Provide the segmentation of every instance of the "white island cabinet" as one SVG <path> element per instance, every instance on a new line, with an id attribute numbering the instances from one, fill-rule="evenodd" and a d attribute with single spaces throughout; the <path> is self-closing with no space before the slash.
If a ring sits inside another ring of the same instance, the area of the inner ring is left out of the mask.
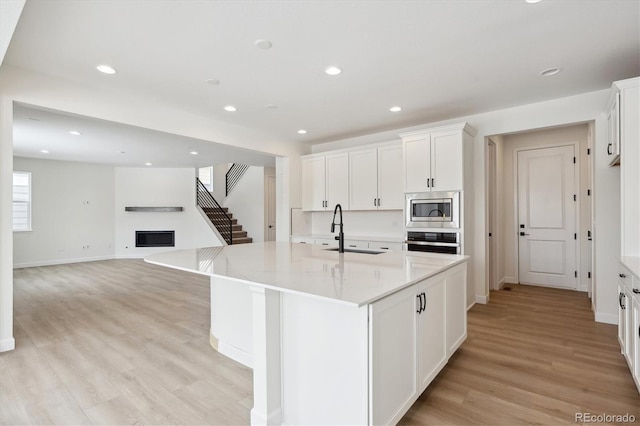
<path id="1" fill-rule="evenodd" d="M 386 252 L 378 254 L 348 253 L 340 254 L 320 245 L 269 242 L 242 245 L 178 251 L 153 255 L 144 260 L 151 263 L 211 276 L 212 311 L 211 342 L 220 352 L 253 369 L 254 405 L 251 414 L 251 424 L 308 424 L 339 425 L 396 424 L 447 362 L 450 356 L 466 338 L 466 256 L 410 252 Z"/>

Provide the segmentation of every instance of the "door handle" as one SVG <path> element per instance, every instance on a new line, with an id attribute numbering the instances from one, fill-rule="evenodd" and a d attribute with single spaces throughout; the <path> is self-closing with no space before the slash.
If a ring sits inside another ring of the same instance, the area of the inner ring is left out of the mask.
<path id="1" fill-rule="evenodd" d="M 633 293 L 638 294 L 640 294 L 640 289 L 633 289 Z"/>
<path id="2" fill-rule="evenodd" d="M 520 236 L 527 236 L 531 234 L 529 234 L 524 232 L 520 232 Z"/>

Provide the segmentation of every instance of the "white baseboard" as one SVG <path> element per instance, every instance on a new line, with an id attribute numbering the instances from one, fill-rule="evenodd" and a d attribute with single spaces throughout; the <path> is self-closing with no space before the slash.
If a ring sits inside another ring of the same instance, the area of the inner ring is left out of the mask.
<path id="1" fill-rule="evenodd" d="M 597 322 L 610 324 L 617 325 L 618 323 L 618 315 L 616 314 L 612 314 L 595 312 L 595 321 Z"/>
<path id="2" fill-rule="evenodd" d="M 485 304 L 489 303 L 490 297 L 489 295 L 482 296 L 476 295 L 476 303 Z"/>
<path id="3" fill-rule="evenodd" d="M 252 368 L 252 358 L 250 354 L 235 347 L 225 343 L 222 341 L 218 341 L 218 352 L 244 365 L 249 368 Z"/>
<path id="4" fill-rule="evenodd" d="M 252 408 L 250 413 L 251 421 L 251 425 L 257 424 L 261 425 L 286 424 L 282 422 L 282 410 L 280 406 L 272 412 L 266 415 L 257 411 L 255 407 Z"/>
<path id="5" fill-rule="evenodd" d="M 4 352 L 14 350 L 15 348 L 15 340 L 13 337 L 9 338 L 8 338 L 0 340 L 0 352 Z"/>
<path id="6" fill-rule="evenodd" d="M 471 309 L 475 304 L 477 302 L 473 301 L 469 304 L 468 303 L 467 310 L 467 311 Z"/>
<path id="7" fill-rule="evenodd" d="M 97 261 L 104 260 L 110 260 L 114 259 L 114 255 L 108 255 L 104 256 L 100 256 L 80 258 L 67 259 L 51 260 L 40 261 L 34 262 L 29 262 L 14 264 L 12 268 L 17 269 L 32 267 L 48 266 L 65 264 Z"/>
<path id="8" fill-rule="evenodd" d="M 517 282 L 514 276 L 506 276 L 502 278 L 503 279 L 499 282 L 503 285 L 507 283 L 511 283 L 516 284 Z"/>
<path id="9" fill-rule="evenodd" d="M 141 259 L 153 253 L 134 253 L 130 254 L 116 254 L 113 259 Z"/>

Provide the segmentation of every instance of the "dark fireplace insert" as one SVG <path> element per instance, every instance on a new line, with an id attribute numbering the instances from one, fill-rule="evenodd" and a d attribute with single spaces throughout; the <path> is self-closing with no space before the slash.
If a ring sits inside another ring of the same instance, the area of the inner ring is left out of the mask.
<path id="1" fill-rule="evenodd" d="M 172 231 L 136 231 L 136 247 L 175 247 L 175 231 L 171 230 Z"/>

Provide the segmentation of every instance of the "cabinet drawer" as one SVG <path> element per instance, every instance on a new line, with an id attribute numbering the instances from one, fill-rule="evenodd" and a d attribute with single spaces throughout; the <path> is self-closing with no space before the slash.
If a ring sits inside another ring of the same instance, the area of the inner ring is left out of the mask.
<path id="1" fill-rule="evenodd" d="M 618 277 L 619 279 L 626 288 L 630 290 L 633 288 L 633 276 L 624 266 L 620 265 L 618 267 Z"/>
<path id="2" fill-rule="evenodd" d="M 292 237 L 291 240 L 292 243 L 312 244 L 314 244 L 314 239 L 310 238 L 302 237 Z"/>
<path id="3" fill-rule="evenodd" d="M 328 247 L 338 247 L 338 241 L 334 239 L 315 239 L 315 244 Z"/>
<path id="4" fill-rule="evenodd" d="M 370 249 L 388 251 L 402 251 L 402 243 L 379 242 L 369 242 L 368 244 L 368 248 Z"/>
<path id="5" fill-rule="evenodd" d="M 364 241 L 349 240 L 345 240 L 344 244 L 345 248 L 350 248 L 365 249 L 369 248 L 368 243 Z"/>

